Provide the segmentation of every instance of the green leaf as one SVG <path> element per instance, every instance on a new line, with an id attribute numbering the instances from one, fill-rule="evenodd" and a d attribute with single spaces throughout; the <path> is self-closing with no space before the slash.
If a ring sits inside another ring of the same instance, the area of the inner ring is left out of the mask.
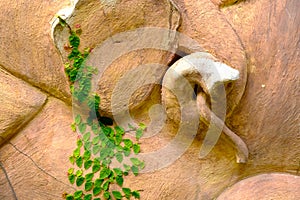
<path id="1" fill-rule="evenodd" d="M 139 140 L 143 135 L 143 130 L 140 128 L 139 127 L 136 131 L 136 139 Z"/>
<path id="2" fill-rule="evenodd" d="M 94 200 L 102 200 L 99 198 L 94 198 Z"/>
<path id="3" fill-rule="evenodd" d="M 116 183 L 120 186 L 122 187 L 123 185 L 124 180 L 122 176 L 116 176 Z"/>
<path id="4" fill-rule="evenodd" d="M 92 172 L 95 173 L 100 170 L 101 167 L 99 163 L 95 162 L 92 168 Z"/>
<path id="5" fill-rule="evenodd" d="M 74 199 L 73 195 L 70 194 L 66 196 L 66 200 L 74 200 Z"/>
<path id="6" fill-rule="evenodd" d="M 123 171 L 119 168 L 114 168 L 113 170 L 117 176 L 122 176 L 123 175 Z"/>
<path id="7" fill-rule="evenodd" d="M 137 166 L 133 165 L 131 168 L 132 171 L 135 176 L 137 176 L 139 172 L 139 170 Z"/>
<path id="8" fill-rule="evenodd" d="M 104 191 L 103 197 L 106 199 L 111 199 L 110 193 L 107 191 L 105 193 Z"/>
<path id="9" fill-rule="evenodd" d="M 98 134 L 98 130 L 99 126 L 97 123 L 93 123 L 92 127 L 91 128 L 94 134 Z"/>
<path id="10" fill-rule="evenodd" d="M 74 164 L 75 163 L 75 159 L 74 155 L 73 155 L 69 157 L 69 160 L 71 164 Z"/>
<path id="11" fill-rule="evenodd" d="M 75 122 L 77 125 L 80 124 L 81 120 L 82 120 L 80 115 L 78 113 L 75 118 Z"/>
<path id="12" fill-rule="evenodd" d="M 101 187 L 101 186 L 104 181 L 105 180 L 99 178 L 95 180 L 95 187 Z"/>
<path id="13" fill-rule="evenodd" d="M 146 125 L 142 123 L 139 123 L 139 126 L 143 132 L 146 128 Z"/>
<path id="14" fill-rule="evenodd" d="M 88 194 L 84 196 L 84 200 L 92 200 L 92 194 Z"/>
<path id="15" fill-rule="evenodd" d="M 102 163 L 104 166 L 109 166 L 110 162 L 111 164 L 111 159 L 107 158 L 103 160 Z"/>
<path id="16" fill-rule="evenodd" d="M 112 191 L 112 194 L 116 200 L 118 200 L 122 199 L 122 194 L 118 191 Z"/>
<path id="17" fill-rule="evenodd" d="M 140 199 L 140 193 L 137 191 L 133 191 L 132 194 L 132 196 L 136 198 L 136 199 Z"/>
<path id="18" fill-rule="evenodd" d="M 138 144 L 134 144 L 133 146 L 133 150 L 135 154 L 138 154 L 140 151 L 140 145 Z"/>
<path id="19" fill-rule="evenodd" d="M 119 133 L 117 133 L 115 137 L 115 142 L 116 140 L 115 144 L 118 145 L 120 145 L 121 141 L 122 143 L 122 138 L 123 136 Z"/>
<path id="20" fill-rule="evenodd" d="M 119 152 L 123 152 L 123 147 L 120 145 L 118 145 L 114 148 Z"/>
<path id="21" fill-rule="evenodd" d="M 80 43 L 80 40 L 78 36 L 74 33 L 73 34 L 69 36 L 69 41 L 71 46 L 75 48 L 78 48 Z"/>
<path id="22" fill-rule="evenodd" d="M 77 158 L 78 157 L 80 156 L 80 148 L 76 148 L 73 152 L 73 156 Z"/>
<path id="23" fill-rule="evenodd" d="M 145 168 L 145 162 L 141 162 L 139 166 L 142 170 L 143 169 Z"/>
<path id="24" fill-rule="evenodd" d="M 111 148 L 102 148 L 100 152 L 100 159 L 103 160 L 108 157 L 111 156 L 115 155 L 114 154 L 113 149 Z"/>
<path id="25" fill-rule="evenodd" d="M 77 199 L 78 199 L 82 196 L 83 192 L 81 189 L 80 191 L 76 191 L 74 194 L 74 198 Z"/>
<path id="26" fill-rule="evenodd" d="M 126 198 L 129 199 L 131 195 L 131 189 L 129 188 L 122 188 L 123 193 L 124 193 Z"/>
<path id="27" fill-rule="evenodd" d="M 86 124 L 84 123 L 80 123 L 78 126 L 78 128 L 80 132 L 80 133 L 84 134 L 84 133 L 86 129 Z"/>
<path id="28" fill-rule="evenodd" d="M 129 175 L 128 171 L 125 171 L 123 172 L 124 176 L 125 176 Z"/>
<path id="29" fill-rule="evenodd" d="M 78 177 L 76 181 L 76 185 L 79 187 L 80 186 L 84 183 L 85 179 L 85 178 L 81 176 L 79 177 Z"/>
<path id="30" fill-rule="evenodd" d="M 86 170 L 90 168 L 92 166 L 93 162 L 92 160 L 88 160 L 84 162 L 84 169 L 86 169 Z"/>
<path id="31" fill-rule="evenodd" d="M 78 148 L 81 148 L 83 144 L 81 139 L 79 139 L 78 138 L 77 143 Z"/>
<path id="32" fill-rule="evenodd" d="M 93 187 L 93 182 L 91 181 L 89 181 L 85 183 L 85 191 L 90 191 Z"/>
<path id="33" fill-rule="evenodd" d="M 123 157 L 122 153 L 118 152 L 117 152 L 115 156 L 118 162 L 121 163 L 123 161 Z"/>
<path id="34" fill-rule="evenodd" d="M 86 182 L 87 181 L 91 181 L 94 176 L 94 173 L 89 173 L 85 175 Z"/>
<path id="35" fill-rule="evenodd" d="M 100 145 L 97 145 L 93 146 L 93 154 L 95 155 L 99 153 L 101 149 L 101 146 Z"/>
<path id="36" fill-rule="evenodd" d="M 100 104 L 100 96 L 97 94 L 94 95 L 95 101 L 94 100 L 95 104 L 95 108 L 98 109 Z"/>
<path id="37" fill-rule="evenodd" d="M 129 139 L 124 139 L 123 141 L 125 145 L 125 147 L 130 148 L 133 146 L 133 142 Z"/>
<path id="38" fill-rule="evenodd" d="M 82 175 L 83 173 L 83 171 L 81 170 L 77 170 L 76 173 L 77 178 L 78 177 Z"/>
<path id="39" fill-rule="evenodd" d="M 96 196 L 101 193 L 102 189 L 101 187 L 95 186 L 93 190 L 93 195 Z"/>
<path id="40" fill-rule="evenodd" d="M 89 160 L 91 156 L 91 152 L 88 150 L 86 150 L 83 155 L 83 159 L 85 160 Z"/>
<path id="41" fill-rule="evenodd" d="M 101 137 L 97 136 L 93 138 L 92 143 L 95 145 L 99 143 L 100 142 L 100 138 Z"/>
<path id="42" fill-rule="evenodd" d="M 82 167 L 83 161 L 82 157 L 81 156 L 77 158 L 76 160 L 76 164 L 80 169 Z"/>
<path id="43" fill-rule="evenodd" d="M 86 150 L 90 150 L 92 145 L 93 144 L 89 141 L 86 141 L 84 145 L 84 147 Z"/>
<path id="44" fill-rule="evenodd" d="M 125 170 L 128 171 L 130 171 L 131 167 L 128 165 L 125 164 L 123 165 Z"/>
<path id="45" fill-rule="evenodd" d="M 124 155 L 127 157 L 130 155 L 131 151 L 131 149 L 127 147 L 124 147 L 123 150 Z"/>
<path id="46" fill-rule="evenodd" d="M 141 163 L 141 161 L 137 158 L 130 158 L 130 160 L 135 166 L 139 166 Z"/>
<path id="47" fill-rule="evenodd" d="M 87 142 L 90 138 L 91 134 L 92 133 L 88 132 L 87 133 L 83 135 L 83 141 Z"/>
<path id="48" fill-rule="evenodd" d="M 125 133 L 124 129 L 122 127 L 116 126 L 115 125 L 115 130 L 117 134 L 124 135 Z"/>
<path id="49" fill-rule="evenodd" d="M 76 130 L 76 124 L 74 123 L 72 123 L 71 126 L 72 131 L 75 132 Z"/>
<path id="50" fill-rule="evenodd" d="M 73 174 L 74 170 L 74 168 L 69 168 L 68 171 L 69 176 L 71 174 Z"/>
<path id="51" fill-rule="evenodd" d="M 111 133 L 113 133 L 115 132 L 111 129 L 113 128 L 107 127 L 103 127 L 102 129 L 105 135 L 109 137 Z"/>
<path id="52" fill-rule="evenodd" d="M 109 180 L 107 181 L 103 184 L 103 190 L 106 191 L 109 189 L 110 181 Z"/>
<path id="53" fill-rule="evenodd" d="M 98 178 L 103 179 L 104 179 L 110 176 L 110 175 L 112 171 L 111 170 L 107 168 L 103 168 L 100 172 L 100 177 Z"/>
<path id="54" fill-rule="evenodd" d="M 74 174 L 70 174 L 69 173 L 68 178 L 71 184 L 74 184 L 76 177 Z"/>

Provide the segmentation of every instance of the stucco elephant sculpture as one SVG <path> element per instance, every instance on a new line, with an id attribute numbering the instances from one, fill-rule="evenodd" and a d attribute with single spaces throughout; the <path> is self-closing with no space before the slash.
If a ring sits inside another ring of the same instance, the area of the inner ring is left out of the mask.
<path id="1" fill-rule="evenodd" d="M 197 102 L 197 107 L 200 113 L 200 121 L 209 126 L 210 122 L 216 126 L 219 131 L 223 131 L 228 138 L 232 141 L 237 151 L 236 157 L 238 163 L 245 163 L 248 158 L 248 150 L 247 146 L 240 137 L 239 137 L 227 127 L 222 119 L 222 111 L 220 111 L 220 106 L 226 107 L 226 98 L 224 85 L 238 80 L 239 76 L 239 72 L 223 63 L 217 61 L 211 54 L 203 52 L 197 52 L 184 57 L 179 60 L 170 67 L 163 78 L 162 101 L 169 117 L 177 123 L 181 123 L 182 110 L 180 110 L 182 102 L 179 98 L 184 96 L 187 100 L 186 94 L 188 93 L 189 88 L 194 88 L 195 101 Z M 187 79 L 190 85 L 185 86 L 183 79 Z M 211 102 L 217 105 L 209 105 L 208 102 Z M 211 109 L 212 107 L 216 112 L 215 114 Z M 223 116 L 226 111 L 223 109 Z M 217 134 L 215 130 L 212 134 Z M 217 116 L 220 115 L 221 119 Z"/>
<path id="2" fill-rule="evenodd" d="M 229 116 L 239 102 L 244 92 L 247 76 L 246 57 L 243 46 L 239 38 L 217 7 L 233 2 L 231 0 L 225 1 L 212 1 L 207 0 L 197 1 L 180 0 L 176 1 L 166 0 L 154 3 L 150 0 L 138 1 L 110 1 L 80 0 L 74 1 L 72 6 L 59 12 L 58 15 L 62 16 L 72 27 L 79 22 L 84 32 L 81 36 L 83 44 L 95 48 L 91 55 L 90 64 L 98 68 L 102 76 L 96 89 L 102 98 L 101 105 L 102 112 L 112 116 L 112 104 L 121 105 L 119 111 L 139 108 L 152 92 L 154 84 L 149 84 L 135 91 L 128 103 L 122 97 L 112 103 L 113 89 L 124 74 L 134 69 L 138 65 L 144 65 L 148 63 L 160 63 L 161 67 L 154 72 L 151 67 L 146 68 L 141 74 L 151 74 L 156 79 L 156 83 L 163 80 L 163 85 L 175 84 L 177 79 L 169 75 L 169 71 L 179 70 L 179 74 L 192 83 L 192 87 L 198 86 L 195 100 L 202 117 L 199 119 L 208 125 L 210 121 L 230 138 L 237 150 L 237 162 L 242 163 L 246 162 L 248 157 L 248 149 L 244 142 L 223 123 L 223 117 Z M 143 38 L 127 45 L 126 38 L 114 37 L 114 35 L 124 32 L 128 32 L 145 27 L 154 27 L 166 29 L 168 34 L 158 34 L 150 40 L 141 33 L 136 34 L 136 38 Z M 177 103 L 173 101 L 174 97 L 163 87 L 162 92 L 162 102 L 165 106 L 167 115 L 176 122 L 180 121 L 178 115 L 180 108 Z M 52 34 L 56 45 L 65 60 L 66 57 L 63 48 L 66 42 L 68 32 L 58 25 L 57 20 L 52 23 Z M 217 92 L 220 85 L 224 90 L 223 95 L 227 101 L 224 112 L 220 111 L 222 117 L 213 113 L 210 108 L 210 103 L 218 102 Z M 201 63 L 201 68 L 190 67 L 183 69 L 181 60 L 172 65 L 178 58 L 174 55 L 179 52 L 185 52 L 180 56 L 189 55 L 181 59 L 195 59 L 192 64 Z M 158 51 L 153 49 L 157 48 L 148 44 L 160 41 L 166 46 L 157 47 Z M 207 68 L 206 63 L 213 66 L 218 66 L 213 71 L 201 70 Z M 180 34 L 192 39 L 194 43 L 187 42 Z M 104 51 L 97 51 L 101 45 L 107 47 Z M 128 91 L 133 88 L 125 88 L 130 86 L 125 84 L 123 90 Z M 108 47 L 112 55 L 106 56 Z M 145 43 L 146 47 L 142 48 L 141 43 Z M 215 75 L 214 80 L 209 79 Z M 157 16 L 161 17 L 157 21 Z M 196 17 L 193 13 L 197 13 Z"/>

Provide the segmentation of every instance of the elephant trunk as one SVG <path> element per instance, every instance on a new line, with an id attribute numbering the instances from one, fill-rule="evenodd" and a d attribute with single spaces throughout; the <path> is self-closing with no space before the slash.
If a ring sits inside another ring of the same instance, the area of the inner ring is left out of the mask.
<path id="1" fill-rule="evenodd" d="M 200 154 L 205 157 L 212 149 L 216 143 L 222 131 L 229 137 L 237 151 L 237 162 L 242 163 L 246 162 L 248 157 L 248 150 L 246 145 L 241 138 L 231 131 L 224 123 L 224 119 L 226 115 L 226 93 L 224 83 L 234 81 L 239 78 L 239 71 L 238 71 L 223 63 L 216 61 L 218 60 L 209 53 L 201 52 L 197 52 L 184 57 L 171 66 L 166 73 L 163 80 L 162 97 L 162 103 L 165 107 L 168 118 L 172 120 L 176 123 L 185 123 L 181 121 L 183 115 L 185 115 L 181 108 L 188 104 L 191 101 L 196 101 L 197 108 L 200 114 L 200 120 L 207 125 L 212 124 L 217 128 L 219 133 L 213 131 L 206 133 L 210 139 L 204 141 L 205 147 L 201 149 Z M 210 97 L 211 109 L 207 106 L 206 97 Z M 200 88 L 202 92 L 193 91 L 196 85 Z"/>

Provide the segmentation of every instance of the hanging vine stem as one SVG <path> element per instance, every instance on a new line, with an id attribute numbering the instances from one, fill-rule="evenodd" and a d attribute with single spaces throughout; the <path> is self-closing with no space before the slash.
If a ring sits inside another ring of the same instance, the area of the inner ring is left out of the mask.
<path id="1" fill-rule="evenodd" d="M 70 51 L 68 57 L 68 61 L 65 65 L 65 71 L 70 83 L 70 89 L 74 100 L 81 105 L 86 105 L 89 109 L 89 116 L 85 121 L 80 114 L 75 115 L 75 120 L 71 127 L 74 132 L 79 131 L 79 135 L 77 141 L 77 146 L 73 153 L 69 158 L 70 162 L 74 166 L 68 169 L 68 178 L 71 184 L 76 184 L 78 189 L 72 194 L 65 192 L 62 197 L 68 200 L 98 200 L 102 197 L 107 200 L 112 200 L 112 198 L 119 200 L 123 198 L 129 199 L 133 198 L 140 199 L 140 190 L 133 190 L 129 188 L 123 187 L 124 177 L 131 172 L 136 176 L 140 173 L 138 172 L 145 167 L 145 163 L 137 158 L 131 156 L 130 159 L 131 164 L 127 164 L 123 163 L 123 159 L 130 156 L 133 153 L 137 155 L 140 151 L 139 139 L 141 138 L 146 127 L 143 123 L 131 130 L 136 132 L 134 143 L 131 139 L 124 138 L 125 134 L 124 129 L 118 126 L 113 126 L 113 120 L 109 118 L 101 116 L 99 112 L 100 98 L 97 93 L 91 94 L 91 77 L 98 72 L 94 67 L 86 66 L 85 62 L 91 50 L 87 48 L 82 52 L 79 50 L 80 40 L 79 36 L 81 32 L 80 25 L 77 24 L 74 31 L 65 20 L 58 16 L 59 21 L 61 26 L 68 28 L 70 34 L 69 39 L 69 43 L 65 49 Z M 114 159 L 123 166 L 119 168 L 112 168 L 111 164 Z M 119 186 L 117 190 L 110 190 L 111 184 Z"/>

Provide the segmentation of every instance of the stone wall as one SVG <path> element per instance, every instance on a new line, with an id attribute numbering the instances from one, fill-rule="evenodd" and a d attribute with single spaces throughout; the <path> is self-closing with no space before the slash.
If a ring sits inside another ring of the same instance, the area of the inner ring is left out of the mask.
<path id="1" fill-rule="evenodd" d="M 69 22 L 73 25 L 80 23 L 83 30 L 82 45 L 94 47 L 112 35 L 121 32 L 149 26 L 164 27 L 177 30 L 200 43 L 202 48 L 214 55 L 224 62 L 236 66 L 243 67 L 245 73 L 240 82 L 245 88 L 242 93 L 237 95 L 239 103 L 234 99 L 230 100 L 232 113 L 226 121 L 226 125 L 243 139 L 248 146 L 250 155 L 247 164 L 235 164 L 234 150 L 222 137 L 212 151 L 203 159 L 199 159 L 199 150 L 204 137 L 205 128 L 201 128 L 194 141 L 184 154 L 169 166 L 154 172 L 141 174 L 137 177 L 131 176 L 125 182 L 126 186 L 142 190 L 140 199 L 214 199 L 220 195 L 219 199 L 253 199 L 252 190 L 262 195 L 258 199 L 300 199 L 300 186 L 299 182 L 300 160 L 299 104 L 300 100 L 299 77 L 300 47 L 299 43 L 300 25 L 299 0 L 272 1 L 262 0 L 251 0 L 220 8 L 219 4 L 224 4 L 224 0 L 203 0 L 123 1 L 108 5 L 95 0 L 81 0 L 77 13 Z M 51 20 L 59 10 L 70 5 L 70 1 L 18 1 L 6 0 L 0 2 L 1 11 L 0 16 L 0 141 L 0 199 L 7 200 L 15 199 L 28 200 L 61 199 L 63 192 L 74 192 L 74 187 L 68 183 L 67 170 L 70 166 L 68 158 L 75 147 L 77 135 L 70 128 L 73 118 L 69 85 L 63 71 L 64 54 L 55 45 L 51 37 Z M 99 84 L 105 110 L 109 115 L 111 90 L 126 71 L 134 68 L 136 63 L 142 64 L 158 62 L 165 66 L 156 76 L 161 80 L 165 71 L 175 57 L 174 53 L 155 50 L 138 50 L 119 58 L 105 73 Z M 139 90 L 131 102 L 132 114 L 137 121 L 149 122 L 147 110 L 152 105 L 160 102 L 160 88 L 152 85 Z M 169 121 L 158 135 L 141 140 L 142 148 L 144 152 L 160 149 L 176 135 L 176 125 Z M 172 51 L 191 53 L 180 48 Z M 170 45 L 170 49 L 179 47 Z"/>

